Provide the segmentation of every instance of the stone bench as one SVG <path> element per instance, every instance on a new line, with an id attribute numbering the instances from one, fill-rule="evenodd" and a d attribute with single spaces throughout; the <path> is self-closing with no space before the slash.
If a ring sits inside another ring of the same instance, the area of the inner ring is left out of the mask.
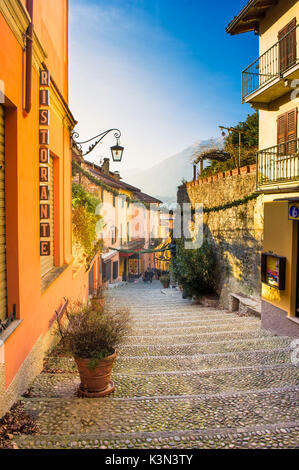
<path id="1" fill-rule="evenodd" d="M 261 318 L 261 302 L 241 294 L 229 293 L 229 312 L 237 312 L 241 315 L 252 315 Z"/>

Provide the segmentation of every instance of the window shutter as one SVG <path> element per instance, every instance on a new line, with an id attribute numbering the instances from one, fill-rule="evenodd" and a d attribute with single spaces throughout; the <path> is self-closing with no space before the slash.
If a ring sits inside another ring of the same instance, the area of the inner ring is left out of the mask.
<path id="1" fill-rule="evenodd" d="M 280 72 L 282 72 L 292 65 L 296 62 L 296 18 L 295 18 L 278 33 L 279 47 L 279 52 Z"/>
<path id="2" fill-rule="evenodd" d="M 284 155 L 285 153 L 285 148 L 286 136 L 287 120 L 287 116 L 288 115 L 284 114 L 280 116 L 279 116 L 277 120 L 277 128 L 278 126 L 277 134 L 278 154 L 279 155 Z"/>
<path id="3" fill-rule="evenodd" d="M 287 133 L 286 140 L 289 141 L 293 141 L 298 138 L 297 137 L 297 108 L 295 108 L 287 113 Z M 296 152 L 296 142 L 291 142 L 291 143 L 287 145 L 287 152 L 288 154 L 292 154 Z"/>

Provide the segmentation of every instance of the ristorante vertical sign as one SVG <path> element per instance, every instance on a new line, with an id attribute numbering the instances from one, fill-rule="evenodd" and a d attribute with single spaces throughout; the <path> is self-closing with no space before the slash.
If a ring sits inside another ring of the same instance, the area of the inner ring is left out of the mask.
<path id="1" fill-rule="evenodd" d="M 51 237 L 51 229 L 49 220 L 51 216 L 50 199 L 50 177 L 49 160 L 50 156 L 49 145 L 49 130 L 50 112 L 49 108 L 50 102 L 50 72 L 41 69 L 40 74 L 40 94 L 39 99 L 40 103 L 39 118 L 39 161 L 40 167 L 39 171 L 40 189 L 40 256 L 51 256 L 51 241 L 45 240 Z"/>

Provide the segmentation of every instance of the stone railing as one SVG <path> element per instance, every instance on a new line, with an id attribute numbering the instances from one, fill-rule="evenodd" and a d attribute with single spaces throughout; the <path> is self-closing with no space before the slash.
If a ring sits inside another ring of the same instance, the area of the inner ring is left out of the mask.
<path id="1" fill-rule="evenodd" d="M 239 168 L 235 168 L 235 169 L 222 172 L 202 178 L 189 182 L 183 183 L 185 184 L 180 186 L 180 187 L 184 187 L 198 186 L 206 183 L 210 184 L 217 181 L 236 176 L 241 176 L 250 173 L 256 173 L 256 164 L 252 164 L 254 165 L 250 165 Z"/>

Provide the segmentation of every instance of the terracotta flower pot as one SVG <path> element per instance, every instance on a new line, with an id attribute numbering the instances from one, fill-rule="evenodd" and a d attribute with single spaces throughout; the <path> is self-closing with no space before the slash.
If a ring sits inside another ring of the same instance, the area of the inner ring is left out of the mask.
<path id="1" fill-rule="evenodd" d="M 163 283 L 163 287 L 166 289 L 167 288 L 169 288 L 170 283 Z"/>
<path id="2" fill-rule="evenodd" d="M 110 393 L 114 390 L 114 386 L 111 380 L 111 375 L 113 364 L 115 360 L 117 355 L 115 350 L 113 354 L 99 361 L 98 366 L 92 371 L 88 366 L 90 359 L 75 358 L 78 368 L 80 376 L 81 382 L 81 388 L 80 386 L 81 395 L 88 396 L 104 396 Z"/>

